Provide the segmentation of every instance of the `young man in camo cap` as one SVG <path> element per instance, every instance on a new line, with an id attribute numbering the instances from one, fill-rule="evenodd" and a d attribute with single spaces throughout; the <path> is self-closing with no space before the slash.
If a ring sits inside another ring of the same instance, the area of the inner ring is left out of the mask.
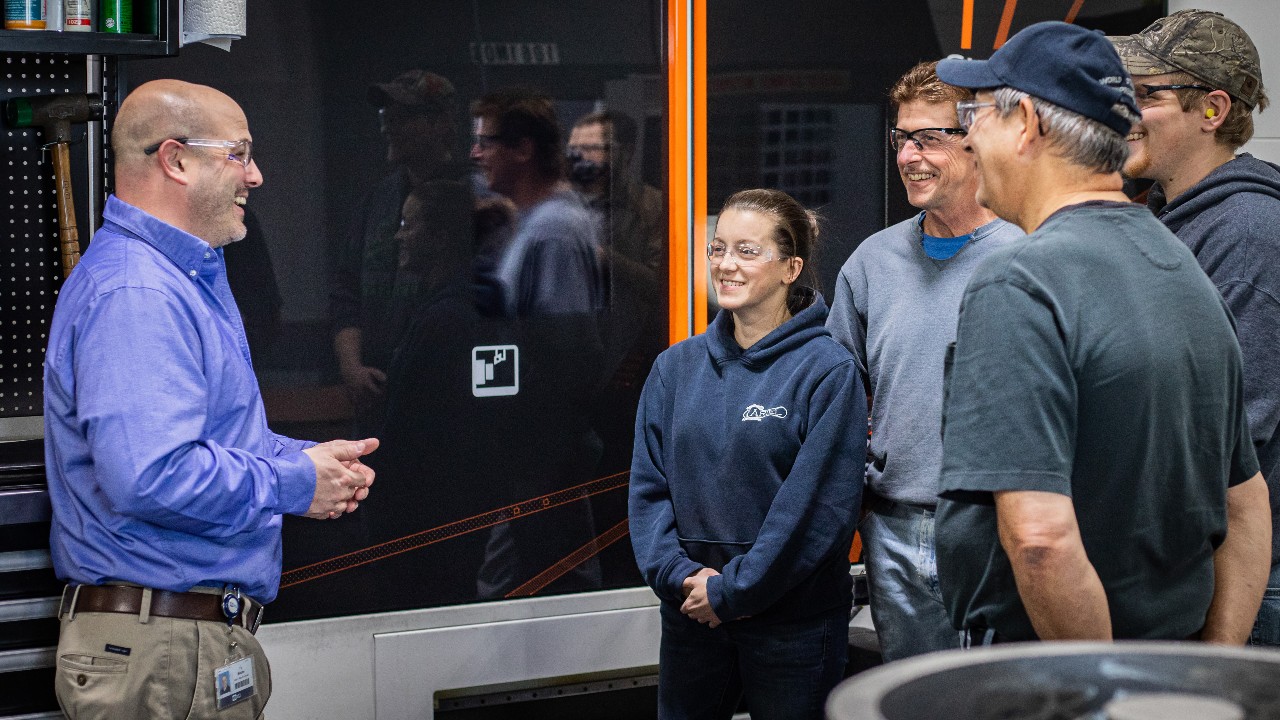
<path id="1" fill-rule="evenodd" d="M 1280 260 L 1280 168 L 1237 150 L 1254 135 L 1253 112 L 1268 105 L 1256 46 L 1241 27 L 1217 12 L 1184 10 L 1163 18 L 1136 35 L 1111 38 L 1133 80 L 1142 118 L 1129 135 L 1130 156 L 1122 171 L 1128 176 L 1155 180 L 1147 202 L 1158 218 L 1189 246 L 1230 307 L 1242 350 L 1246 411 L 1261 470 L 1268 483 L 1272 518 L 1271 572 L 1263 603 L 1250 640 L 1252 644 L 1280 645 L 1280 479 L 1280 370 L 1273 358 L 1274 347 L 1280 346 L 1280 277 L 1274 270 Z"/>

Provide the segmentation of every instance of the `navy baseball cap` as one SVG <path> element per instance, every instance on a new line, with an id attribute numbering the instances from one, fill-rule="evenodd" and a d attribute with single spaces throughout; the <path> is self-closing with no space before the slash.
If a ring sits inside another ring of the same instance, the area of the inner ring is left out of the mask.
<path id="1" fill-rule="evenodd" d="M 1132 81 L 1114 47 L 1100 31 L 1091 31 L 1076 25 L 1053 21 L 1033 24 L 1014 35 L 987 60 L 944 59 L 937 65 L 937 75 L 944 82 L 961 88 L 984 89 L 1008 86 L 1104 124 L 1121 135 L 1128 135 L 1132 122 L 1112 109 L 1117 104 L 1123 104 L 1138 116 Z"/>

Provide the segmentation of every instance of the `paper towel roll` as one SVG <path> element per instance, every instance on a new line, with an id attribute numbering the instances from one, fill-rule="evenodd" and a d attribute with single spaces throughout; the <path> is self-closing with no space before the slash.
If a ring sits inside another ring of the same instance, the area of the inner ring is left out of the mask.
<path id="1" fill-rule="evenodd" d="M 229 51 L 232 41 L 242 38 L 246 32 L 246 0 L 182 0 L 182 45 L 198 42 L 204 42 Z"/>

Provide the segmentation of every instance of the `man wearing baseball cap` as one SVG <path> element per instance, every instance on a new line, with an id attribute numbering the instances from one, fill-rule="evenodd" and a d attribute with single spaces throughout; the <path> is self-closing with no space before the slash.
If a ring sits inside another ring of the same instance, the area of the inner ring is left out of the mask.
<path id="1" fill-rule="evenodd" d="M 943 425 L 943 462 L 937 532 L 939 582 L 953 622 L 973 644 L 1040 639 L 1193 638 L 1242 644 L 1254 620 L 1267 570 L 1266 492 L 1248 432 L 1242 397 L 1241 360 L 1228 311 L 1187 247 L 1145 210 L 1121 193 L 1126 134 L 1138 117 L 1130 79 L 1105 36 L 1066 23 L 1039 23 L 1021 31 L 986 61 L 944 60 L 937 66 L 940 80 L 976 91 L 974 100 L 958 103 L 959 120 L 979 167 L 978 201 L 1027 232 L 1029 237 L 993 251 L 974 272 L 962 299 L 955 342 L 948 354 Z"/>
<path id="2" fill-rule="evenodd" d="M 334 334 L 334 346 L 342 379 L 357 409 L 356 428 L 382 428 L 386 391 L 386 371 L 406 326 L 419 287 L 415 277 L 399 268 L 400 247 L 396 237 L 401 225 L 402 207 L 412 187 L 445 179 L 452 181 L 466 178 L 466 165 L 462 155 L 457 101 L 454 86 L 443 76 L 419 69 L 410 69 L 388 82 L 371 84 L 366 98 L 378 110 L 378 124 L 387 143 L 386 158 L 393 171 L 371 187 L 337 257 L 331 279 L 330 305 Z"/>
<path id="3" fill-rule="evenodd" d="M 1238 151 L 1253 135 L 1253 112 L 1267 107 L 1257 48 L 1242 28 L 1217 12 L 1184 10 L 1163 18 L 1136 35 L 1110 38 L 1134 80 L 1142 118 L 1129 135 L 1130 157 L 1122 171 L 1128 176 L 1155 180 L 1147 202 L 1158 218 L 1189 246 L 1233 313 L 1244 362 L 1244 393 L 1251 434 L 1263 474 L 1269 484 L 1272 519 L 1271 574 L 1250 643 L 1280 646 L 1280 432 L 1280 377 L 1272 355 L 1280 342 L 1280 275 L 1274 271 L 1280 263 L 1280 167 Z"/>

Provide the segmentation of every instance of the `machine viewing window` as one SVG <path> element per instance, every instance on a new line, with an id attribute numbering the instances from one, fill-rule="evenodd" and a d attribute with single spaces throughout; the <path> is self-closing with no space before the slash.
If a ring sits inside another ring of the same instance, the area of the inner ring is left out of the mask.
<path id="1" fill-rule="evenodd" d="M 366 460 L 379 474 L 370 496 L 356 512 L 330 523 L 286 517 L 282 588 L 269 616 L 275 621 L 425 607 L 640 585 L 627 535 L 626 496 L 636 401 L 650 366 L 666 340 L 665 95 L 663 5 L 658 2 L 526 2 L 478 0 L 424 5 L 406 0 L 360 5 L 355 19 L 351 3 L 279 0 L 249 4 L 249 34 L 228 53 L 202 46 L 186 46 L 178 59 L 129 61 L 123 71 L 129 88 L 159 76 L 206 83 L 225 91 L 244 106 L 265 185 L 248 193 L 249 237 L 226 248 L 225 257 L 274 431 L 310 439 L 379 437 L 382 447 Z M 532 178 L 521 160 L 538 158 Z"/>

